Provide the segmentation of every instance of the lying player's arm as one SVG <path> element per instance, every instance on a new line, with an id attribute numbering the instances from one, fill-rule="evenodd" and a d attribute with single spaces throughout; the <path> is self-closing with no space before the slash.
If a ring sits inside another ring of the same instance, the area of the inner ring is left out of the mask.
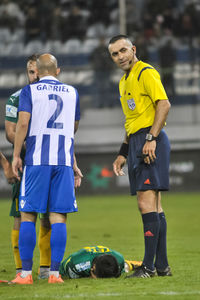
<path id="1" fill-rule="evenodd" d="M 22 173 L 22 159 L 21 161 L 20 155 L 22 148 L 25 139 L 27 134 L 30 117 L 31 116 L 29 112 L 21 111 L 19 113 L 19 118 L 17 123 L 15 136 L 14 147 L 13 159 L 12 166 L 14 175 L 19 179 L 18 171 L 19 169 Z"/>
<path id="2" fill-rule="evenodd" d="M 128 154 L 129 143 L 129 139 L 126 133 L 125 136 L 125 137 L 120 149 L 120 150 L 116 159 L 113 164 L 113 170 L 117 177 L 118 176 L 122 176 L 126 174 L 123 171 L 123 166 L 125 165 Z"/>

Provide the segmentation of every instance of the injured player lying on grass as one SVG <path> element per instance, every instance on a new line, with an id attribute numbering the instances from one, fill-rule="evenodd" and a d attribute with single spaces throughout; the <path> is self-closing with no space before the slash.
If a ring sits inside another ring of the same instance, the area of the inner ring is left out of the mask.
<path id="1" fill-rule="evenodd" d="M 116 251 L 104 246 L 89 246 L 83 248 L 78 251 L 71 254 L 64 260 L 61 263 L 59 271 L 62 277 L 73 278 L 81 278 L 85 277 L 100 278 L 105 278 L 118 277 L 124 272 L 128 272 L 134 270 L 138 267 L 143 263 L 140 261 L 135 261 L 125 260 L 122 254 Z"/>

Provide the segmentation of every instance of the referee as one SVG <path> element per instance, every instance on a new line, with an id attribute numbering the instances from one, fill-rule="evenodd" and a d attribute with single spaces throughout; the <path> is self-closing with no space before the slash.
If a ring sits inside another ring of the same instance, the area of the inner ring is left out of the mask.
<path id="1" fill-rule="evenodd" d="M 138 207 L 142 217 L 144 232 L 145 248 L 145 252 L 142 266 L 128 277 L 152 277 L 156 275 L 163 276 L 172 276 L 167 257 L 166 236 L 167 226 L 165 216 L 161 204 L 161 191 L 165 191 L 169 189 L 169 174 L 170 144 L 167 136 L 163 129 L 170 107 L 169 101 L 163 86 L 161 82 L 159 73 L 150 65 L 139 60 L 136 55 L 136 48 L 126 35 L 119 35 L 114 37 L 110 40 L 108 48 L 111 56 L 115 64 L 125 72 L 119 83 L 119 88 L 121 105 L 125 116 L 125 125 L 126 135 L 116 159 L 113 164 L 113 168 L 116 175 L 119 176 L 124 174 L 122 169 L 128 156 L 128 167 L 131 195 L 137 195 Z"/>

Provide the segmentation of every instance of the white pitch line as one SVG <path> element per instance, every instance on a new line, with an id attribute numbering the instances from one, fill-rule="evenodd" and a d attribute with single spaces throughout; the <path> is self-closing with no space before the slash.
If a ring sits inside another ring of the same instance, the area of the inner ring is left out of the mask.
<path id="1" fill-rule="evenodd" d="M 92 294 L 83 294 L 85 293 L 77 294 L 71 294 L 61 295 L 55 296 L 57 295 L 52 296 L 48 295 L 42 295 L 36 294 L 31 296 L 32 300 L 33 298 L 37 299 L 39 298 L 42 299 L 46 299 L 48 296 L 48 299 L 60 299 L 62 296 L 62 299 L 66 299 L 83 298 L 105 297 L 114 297 L 125 296 L 133 295 L 131 296 L 137 295 L 144 296 L 149 294 L 145 292 L 133 292 L 131 293 L 99 293 L 91 295 Z M 178 295 L 176 296 L 187 295 L 200 295 L 200 291 L 191 291 L 186 292 L 170 291 L 161 291 L 163 292 L 151 293 L 151 295 L 165 295 L 170 297 L 173 296 Z M 6 296 L 6 299 L 19 299 L 19 297 L 17 296 Z M 25 295 L 20 295 L 20 300 L 26 298 L 28 297 Z"/>

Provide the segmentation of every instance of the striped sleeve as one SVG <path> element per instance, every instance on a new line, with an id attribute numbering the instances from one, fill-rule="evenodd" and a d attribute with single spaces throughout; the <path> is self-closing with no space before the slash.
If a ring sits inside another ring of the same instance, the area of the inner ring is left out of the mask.
<path id="1" fill-rule="evenodd" d="M 18 111 L 23 111 L 31 113 L 32 111 L 32 98 L 31 94 L 30 85 L 28 85 L 23 88 L 19 97 L 19 106 Z"/>
<path id="2" fill-rule="evenodd" d="M 76 96 L 76 104 L 75 117 L 75 121 L 79 121 L 80 119 L 80 101 L 78 92 L 75 88 Z"/>

